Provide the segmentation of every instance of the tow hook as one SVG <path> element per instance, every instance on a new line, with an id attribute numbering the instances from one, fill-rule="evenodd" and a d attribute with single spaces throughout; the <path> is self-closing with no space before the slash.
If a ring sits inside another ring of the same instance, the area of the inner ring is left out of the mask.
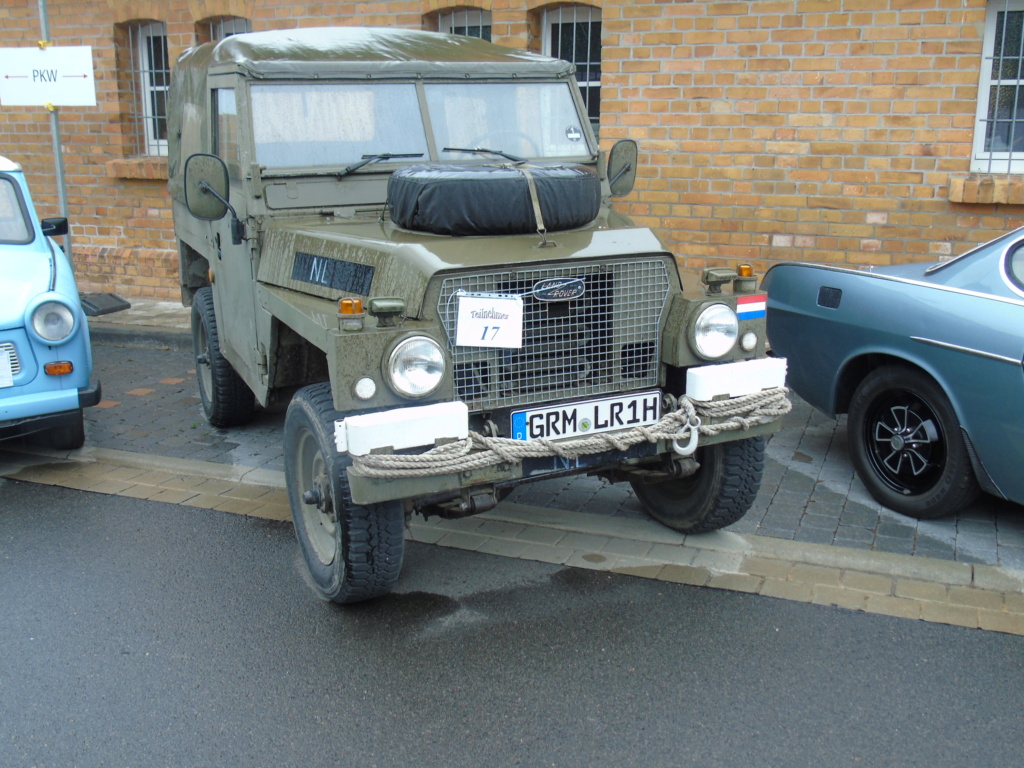
<path id="1" fill-rule="evenodd" d="M 672 440 L 672 445 L 675 452 L 679 455 L 685 457 L 692 456 L 696 450 L 698 446 L 699 431 L 700 421 L 699 417 L 694 417 L 688 425 L 689 433 L 688 439 L 685 445 L 681 445 L 678 439 L 684 435 L 682 429 Z"/>

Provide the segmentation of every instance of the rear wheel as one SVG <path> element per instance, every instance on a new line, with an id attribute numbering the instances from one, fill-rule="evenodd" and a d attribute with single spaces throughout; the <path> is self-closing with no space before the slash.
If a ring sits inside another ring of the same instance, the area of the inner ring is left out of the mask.
<path id="1" fill-rule="evenodd" d="M 697 472 L 689 477 L 656 483 L 631 482 L 633 489 L 648 514 L 655 519 L 671 528 L 687 533 L 702 533 L 720 529 L 739 521 L 752 506 L 760 486 L 764 465 L 765 440 L 762 436 L 698 448 L 696 459 L 700 465 Z"/>
<path id="2" fill-rule="evenodd" d="M 956 415 L 948 398 L 935 381 L 921 372 L 904 366 L 890 365 L 875 370 L 862 381 L 851 400 L 847 428 L 851 457 L 859 476 L 875 499 L 893 510 L 920 519 L 935 518 L 956 512 L 971 503 L 980 492 Z"/>
<path id="3" fill-rule="evenodd" d="M 350 459 L 336 450 L 334 438 L 334 421 L 344 415 L 334 410 L 329 383 L 322 383 L 299 389 L 288 407 L 285 424 L 285 469 L 288 497 L 297 538 L 315 590 L 323 597 L 338 603 L 351 603 L 387 594 L 398 580 L 403 561 L 405 516 L 401 501 L 392 501 L 365 506 L 352 503 L 347 477 Z"/>
<path id="4" fill-rule="evenodd" d="M 219 427 L 238 426 L 249 422 L 253 415 L 255 400 L 253 393 L 221 353 L 212 289 L 206 286 L 199 289 L 193 298 L 191 318 L 193 349 L 200 394 L 204 413 L 210 424 Z"/>

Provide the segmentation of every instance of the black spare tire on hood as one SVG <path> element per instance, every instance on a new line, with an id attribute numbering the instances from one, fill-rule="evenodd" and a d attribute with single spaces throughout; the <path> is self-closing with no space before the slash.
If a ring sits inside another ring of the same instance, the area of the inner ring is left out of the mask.
<path id="1" fill-rule="evenodd" d="M 398 170 L 388 180 L 388 195 L 391 219 L 405 229 L 455 236 L 520 234 L 536 233 L 539 229 L 527 173 L 534 183 L 545 230 L 551 232 L 577 228 L 595 219 L 599 212 L 601 197 L 600 181 L 595 171 L 585 166 L 536 166 L 417 164 Z"/>

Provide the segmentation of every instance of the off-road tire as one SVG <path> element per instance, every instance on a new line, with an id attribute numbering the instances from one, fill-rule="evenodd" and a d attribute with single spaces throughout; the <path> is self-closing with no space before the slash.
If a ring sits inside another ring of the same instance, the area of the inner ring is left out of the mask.
<path id="1" fill-rule="evenodd" d="M 255 401 L 253 393 L 221 353 L 212 289 L 207 285 L 197 291 L 193 298 L 191 318 L 193 351 L 201 401 L 204 414 L 211 425 L 218 427 L 238 426 L 249 422 L 253 416 Z"/>
<path id="2" fill-rule="evenodd" d="M 980 492 L 956 413 L 942 388 L 925 373 L 903 365 L 888 365 L 872 371 L 857 387 L 850 404 L 847 429 L 851 458 L 860 478 L 875 499 L 890 509 L 918 519 L 938 518 L 959 511 L 976 499 Z"/>
<path id="3" fill-rule="evenodd" d="M 702 533 L 720 529 L 739 521 L 752 506 L 760 486 L 764 467 L 765 437 L 754 437 L 699 448 L 695 457 L 700 466 L 697 472 L 689 477 L 656 483 L 631 482 L 631 486 L 648 514 L 656 520 L 673 529 L 690 534 Z"/>
<path id="4" fill-rule="evenodd" d="M 336 451 L 334 436 L 334 422 L 345 415 L 334 409 L 329 382 L 302 387 L 294 396 L 287 410 L 285 424 L 285 472 L 288 496 L 296 536 L 315 591 L 324 598 L 342 604 L 368 600 L 388 593 L 399 579 L 404 553 L 405 513 L 400 500 L 364 506 L 352 503 L 347 476 L 350 458 Z M 320 503 L 311 503 L 303 497 L 306 492 L 315 490 L 320 496 Z"/>

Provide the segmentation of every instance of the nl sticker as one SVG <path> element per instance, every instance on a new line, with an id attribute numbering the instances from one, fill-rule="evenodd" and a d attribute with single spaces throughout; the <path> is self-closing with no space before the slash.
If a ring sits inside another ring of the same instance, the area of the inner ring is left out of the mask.
<path id="1" fill-rule="evenodd" d="M 474 296 L 462 295 L 458 297 L 457 314 L 456 345 L 472 347 L 513 348 L 522 348 L 523 308 L 522 298 L 517 296 Z"/>

